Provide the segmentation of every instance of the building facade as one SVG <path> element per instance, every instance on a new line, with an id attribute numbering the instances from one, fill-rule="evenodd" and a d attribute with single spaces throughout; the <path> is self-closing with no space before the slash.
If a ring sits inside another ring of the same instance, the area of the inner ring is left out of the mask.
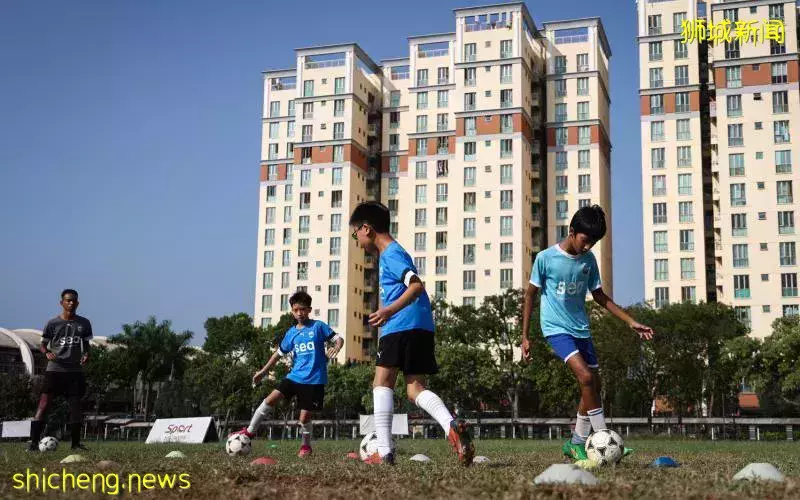
<path id="1" fill-rule="evenodd" d="M 347 335 L 342 359 L 368 359 L 377 335 L 365 322 L 378 305 L 377 264 L 350 238 L 347 216 L 360 201 L 377 199 L 389 207 L 392 217 L 391 233 L 409 251 L 430 296 L 458 305 L 480 305 L 483 297 L 527 285 L 535 254 L 566 235 L 571 215 L 584 204 L 601 204 L 611 220 L 608 66 L 611 53 L 600 19 L 593 18 L 545 23 L 538 29 L 524 3 L 510 3 L 455 10 L 455 32 L 408 37 L 408 56 L 375 63 L 355 44 L 297 49 L 297 68 L 265 72 L 260 201 L 258 278 L 255 305 L 255 324 L 270 325 L 288 310 L 288 297 L 301 286 L 312 295 L 314 314 Z M 606 291 L 612 293 L 611 231 L 595 249 Z"/>
<path id="2" fill-rule="evenodd" d="M 757 337 L 768 335 L 775 318 L 798 313 L 793 187 L 800 150 L 797 145 L 799 100 L 798 81 L 797 8 L 793 2 L 755 0 L 716 2 L 638 0 L 644 229 L 645 297 L 657 307 L 676 301 L 720 301 L 730 304 Z M 721 26 L 726 19 L 731 25 L 731 41 L 684 43 L 683 25 L 698 20 Z M 784 24 L 784 43 L 764 39 L 761 26 L 779 21 Z M 757 28 L 749 42 L 736 37 L 737 23 Z"/>

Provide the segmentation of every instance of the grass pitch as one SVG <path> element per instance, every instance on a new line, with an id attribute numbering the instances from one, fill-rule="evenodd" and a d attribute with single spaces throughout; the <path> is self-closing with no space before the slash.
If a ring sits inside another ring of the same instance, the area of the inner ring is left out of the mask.
<path id="1" fill-rule="evenodd" d="M 375 498 L 386 500 L 444 498 L 462 499 L 575 498 L 607 499 L 618 498 L 747 498 L 800 499 L 800 443 L 774 442 L 719 442 L 676 440 L 630 440 L 625 443 L 636 450 L 618 466 L 593 471 L 601 483 L 595 487 L 534 486 L 531 480 L 551 464 L 562 462 L 559 441 L 480 440 L 476 442 L 478 455 L 488 456 L 490 462 L 466 469 L 459 466 L 444 440 L 406 440 L 398 441 L 398 466 L 392 467 L 370 466 L 345 458 L 347 452 L 357 450 L 358 441 L 315 441 L 313 457 L 302 460 L 296 457 L 299 442 L 256 440 L 250 456 L 230 458 L 224 452 L 223 443 L 200 445 L 146 445 L 142 443 L 87 442 L 86 462 L 61 465 L 60 460 L 72 452 L 63 443 L 53 453 L 27 454 L 22 443 L 0 444 L 0 498 L 100 498 L 115 493 L 127 498 L 190 498 L 223 500 L 269 498 L 303 499 L 338 499 Z M 771 462 L 788 477 L 783 484 L 731 482 L 733 474 L 750 462 Z M 29 492 L 18 488 L 25 479 L 26 470 L 41 477 L 43 469 L 58 476 L 50 481 L 58 490 L 43 492 L 41 484 Z M 86 489 L 72 488 L 68 477 L 66 493 L 60 486 L 62 468 L 76 476 L 85 472 L 90 483 Z M 668 454 L 683 465 L 677 469 L 650 469 L 646 467 L 655 457 Z M 277 460 L 275 465 L 250 466 L 250 460 L 266 455 Z M 433 462 L 417 463 L 408 460 L 415 453 L 427 454 Z M 188 456 L 184 459 L 168 459 L 163 456 L 176 448 Z M 116 462 L 111 469 L 101 470 L 97 464 L 102 459 Z"/>

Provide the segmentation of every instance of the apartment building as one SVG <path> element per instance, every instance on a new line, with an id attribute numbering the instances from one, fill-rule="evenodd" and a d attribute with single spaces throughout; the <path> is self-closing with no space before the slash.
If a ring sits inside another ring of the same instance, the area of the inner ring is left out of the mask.
<path id="1" fill-rule="evenodd" d="M 288 310 L 287 297 L 301 286 L 314 296 L 314 314 L 347 334 L 342 359 L 367 359 L 378 333 L 367 326 L 366 317 L 378 306 L 377 265 L 349 236 L 346 219 L 354 206 L 364 200 L 381 200 L 392 212 L 391 232 L 410 253 L 431 297 L 455 304 L 479 305 L 484 297 L 527 285 L 535 254 L 566 234 L 572 213 L 585 204 L 601 204 L 611 216 L 608 69 L 610 50 L 600 19 L 592 18 L 545 23 L 538 29 L 523 2 L 455 9 L 455 32 L 408 37 L 408 56 L 374 62 L 355 44 L 298 49 L 296 69 L 265 72 L 264 118 L 261 171 L 258 282 L 256 286 L 255 322 L 267 326 Z M 595 249 L 606 290 L 612 293 L 611 232 Z"/>
<path id="2" fill-rule="evenodd" d="M 797 274 L 795 246 L 793 185 L 798 175 L 792 165 L 798 162 L 798 105 L 797 7 L 791 2 L 757 0 L 716 2 L 642 0 L 638 1 L 645 267 L 645 295 L 657 308 L 675 301 L 721 301 L 733 306 L 741 319 L 760 337 L 770 334 L 772 322 L 779 316 L 798 314 Z M 682 23 L 699 19 L 716 25 L 729 20 L 734 34 L 737 21 L 757 26 L 779 19 L 786 26 L 784 43 L 762 39 L 757 43 L 739 40 L 716 43 L 683 43 Z"/>

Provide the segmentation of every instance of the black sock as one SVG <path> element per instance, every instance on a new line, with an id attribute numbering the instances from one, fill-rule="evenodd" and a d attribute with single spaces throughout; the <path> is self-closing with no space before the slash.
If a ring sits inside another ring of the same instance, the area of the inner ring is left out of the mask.
<path id="1" fill-rule="evenodd" d="M 41 438 L 41 434 L 44 426 L 44 421 L 40 420 L 31 420 L 30 435 L 31 443 L 30 447 L 38 449 L 38 445 Z"/>
<path id="2" fill-rule="evenodd" d="M 80 422 L 70 424 L 71 432 L 72 447 L 77 447 L 80 443 L 81 422 Z"/>

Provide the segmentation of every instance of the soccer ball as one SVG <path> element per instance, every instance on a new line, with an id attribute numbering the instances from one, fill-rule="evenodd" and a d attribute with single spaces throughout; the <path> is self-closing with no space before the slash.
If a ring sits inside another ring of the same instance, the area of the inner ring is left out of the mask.
<path id="1" fill-rule="evenodd" d="M 624 452 L 624 444 L 621 436 L 612 430 L 607 429 L 596 432 L 589 436 L 585 446 L 586 451 L 589 459 L 596 462 L 600 465 L 617 464 L 621 459 Z"/>
<path id="2" fill-rule="evenodd" d="M 58 446 L 59 442 L 55 437 L 50 436 L 46 436 L 39 441 L 38 447 L 40 452 L 46 452 L 50 451 L 51 452 L 56 450 Z"/>
<path id="3" fill-rule="evenodd" d="M 251 450 L 251 442 L 250 438 L 243 434 L 233 434 L 228 439 L 226 445 L 226 451 L 228 455 L 232 456 L 249 454 Z"/>
<path id="4" fill-rule="evenodd" d="M 359 447 L 359 452 L 361 460 L 365 460 L 371 456 L 378 451 L 378 438 L 376 432 L 369 433 L 363 438 Z M 392 439 L 391 446 L 393 451 L 395 447 L 394 439 Z"/>

